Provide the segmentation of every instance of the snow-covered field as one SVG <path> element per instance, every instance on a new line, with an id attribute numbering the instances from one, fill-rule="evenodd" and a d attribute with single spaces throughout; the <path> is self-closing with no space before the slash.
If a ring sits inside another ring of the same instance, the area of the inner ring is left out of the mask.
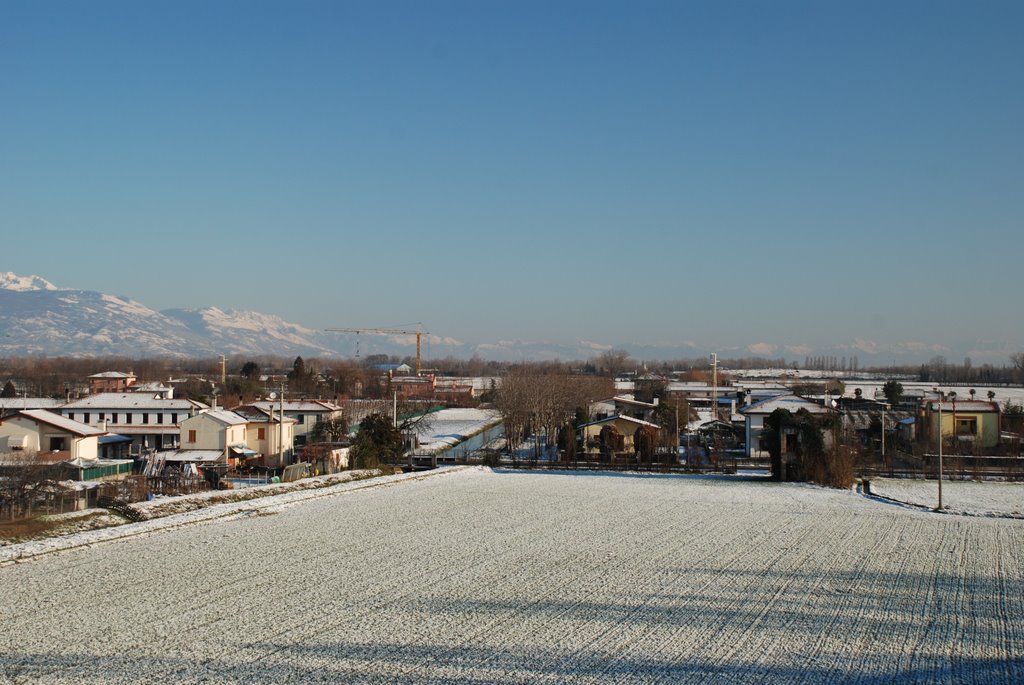
<path id="1" fill-rule="evenodd" d="M 1024 682 L 1024 521 L 935 514 L 864 498 L 852 492 L 734 478 L 512 472 L 466 469 L 277 506 L 265 502 L 257 512 L 47 555 L 0 568 L 0 683 L 186 683 L 616 683 L 935 682 L 1007 683 Z"/>
<path id="2" fill-rule="evenodd" d="M 984 516 L 1014 516 L 1024 518 L 1024 483 L 980 481 L 956 481 L 943 481 L 943 511 Z M 928 508 L 936 508 L 938 504 L 938 482 L 933 480 L 876 478 L 871 480 L 871 492 L 886 498 L 905 503 Z"/>

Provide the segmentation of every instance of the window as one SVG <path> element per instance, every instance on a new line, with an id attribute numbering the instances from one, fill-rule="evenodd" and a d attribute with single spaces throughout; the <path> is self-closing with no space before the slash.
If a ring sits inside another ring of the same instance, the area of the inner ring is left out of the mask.
<path id="1" fill-rule="evenodd" d="M 100 412 L 98 418 L 99 421 L 102 422 L 105 420 L 105 414 L 104 412 Z"/>
<path id="2" fill-rule="evenodd" d="M 176 425 L 178 422 L 178 414 L 176 413 L 172 413 L 171 416 L 171 423 Z"/>
<path id="3" fill-rule="evenodd" d="M 258 431 L 258 439 L 261 440 L 265 440 L 266 438 L 266 428 L 264 427 L 259 427 L 257 433 Z"/>
<path id="4" fill-rule="evenodd" d="M 83 423 L 87 423 L 86 424 L 90 423 L 90 414 L 89 412 L 85 412 L 83 416 Z"/>
<path id="5" fill-rule="evenodd" d="M 74 412 L 69 412 L 67 415 L 67 416 L 70 420 L 74 420 Z"/>
<path id="6" fill-rule="evenodd" d="M 117 414 L 118 413 L 114 412 L 111 415 L 111 423 L 117 424 Z"/>
<path id="7" fill-rule="evenodd" d="M 296 416 L 297 425 L 302 426 L 304 423 L 304 417 L 301 413 Z"/>
<path id="8" fill-rule="evenodd" d="M 142 423 L 144 424 L 148 424 L 149 422 L 149 414 L 144 412 L 143 414 L 142 412 Z"/>
<path id="9" fill-rule="evenodd" d="M 959 435 L 977 435 L 977 417 L 962 418 L 958 417 L 956 429 L 956 433 Z"/>
<path id="10" fill-rule="evenodd" d="M 157 424 L 163 424 L 163 422 L 164 416 L 162 412 L 156 414 L 157 422 Z"/>
<path id="11" fill-rule="evenodd" d="M 132 415 L 130 412 L 125 414 L 125 424 L 132 424 Z"/>
<path id="12" fill-rule="evenodd" d="M 189 430 L 188 431 L 188 440 L 186 440 L 190 443 L 195 443 L 196 441 L 196 430 L 192 429 L 191 429 Z"/>

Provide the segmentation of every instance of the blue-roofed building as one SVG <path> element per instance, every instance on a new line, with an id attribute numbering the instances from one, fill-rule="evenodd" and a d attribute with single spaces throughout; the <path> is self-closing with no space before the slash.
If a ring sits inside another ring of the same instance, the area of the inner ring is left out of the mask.
<path id="1" fill-rule="evenodd" d="M 371 370 L 392 375 L 407 375 L 412 373 L 413 369 L 408 364 L 400 363 L 379 363 L 370 365 L 367 367 Z"/>

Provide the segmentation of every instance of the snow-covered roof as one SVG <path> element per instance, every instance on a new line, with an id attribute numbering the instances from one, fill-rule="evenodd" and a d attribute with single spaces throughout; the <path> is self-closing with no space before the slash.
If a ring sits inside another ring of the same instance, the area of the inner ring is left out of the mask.
<path id="1" fill-rule="evenodd" d="M 160 392 L 166 392 L 173 389 L 172 387 L 166 386 L 161 382 L 149 382 L 142 384 L 137 384 L 132 387 L 132 391 L 136 393 L 142 393 L 151 392 L 155 393 Z"/>
<path id="2" fill-rule="evenodd" d="M 373 364 L 368 367 L 373 370 L 384 370 L 411 369 L 411 368 L 408 364 L 400 363 L 381 363 L 379 364 Z"/>
<path id="3" fill-rule="evenodd" d="M 156 454 L 156 458 L 170 462 L 178 462 L 209 463 L 221 461 L 225 458 L 223 450 L 171 450 L 169 451 L 161 451 Z"/>
<path id="4" fill-rule="evenodd" d="M 623 415 L 614 415 L 609 417 L 580 425 L 581 428 L 594 425 L 613 422 L 620 420 L 639 425 L 646 426 L 658 429 L 660 426 L 656 424 L 627 416 Z"/>
<path id="5" fill-rule="evenodd" d="M 938 407 L 941 405 L 941 411 L 944 413 L 962 412 L 967 413 L 992 412 L 999 413 L 999 405 L 995 402 L 976 400 L 967 400 L 954 402 L 950 401 L 939 402 L 933 401 L 928 402 L 927 406 L 930 411 L 939 411 Z"/>
<path id="6" fill-rule="evenodd" d="M 120 379 L 135 378 L 135 374 L 115 371 L 110 371 L 90 375 L 89 378 L 106 379 Z"/>
<path id="7" fill-rule="evenodd" d="M 228 425 L 240 425 L 248 423 L 247 419 L 233 411 L 221 409 L 212 409 L 199 415 L 211 418 L 221 423 Z"/>
<path id="8" fill-rule="evenodd" d="M 70 419 L 54 412 L 43 409 L 20 410 L 13 416 L 22 416 L 30 419 L 38 423 L 44 423 L 63 431 L 84 437 L 104 435 L 106 431 L 75 420 Z"/>
<path id="9" fill-rule="evenodd" d="M 54 409 L 60 407 L 63 403 L 63 401 L 51 398 L 29 397 L 19 397 L 15 398 L 0 398 L 0 414 L 7 411 L 29 409 Z"/>
<path id="10" fill-rule="evenodd" d="M 80 457 L 62 462 L 78 468 L 93 468 L 105 466 L 114 466 L 133 463 L 133 459 L 84 459 Z"/>
<path id="11" fill-rule="evenodd" d="M 739 410 L 743 415 L 756 414 L 769 414 L 778 409 L 785 409 L 794 413 L 800 409 L 804 409 L 813 414 L 824 414 L 832 411 L 816 403 L 791 394 L 772 397 L 743 408 Z"/>
<path id="12" fill-rule="evenodd" d="M 155 409 L 185 411 L 206 409 L 207 405 L 193 400 L 181 398 L 167 399 L 157 394 L 132 392 L 122 393 L 98 393 L 63 405 L 62 410 L 77 410 L 81 409 L 104 410 Z"/>
<path id="13" fill-rule="evenodd" d="M 617 404 L 622 404 L 652 409 L 656 407 L 657 403 L 649 403 L 636 400 L 630 397 L 622 396 L 614 396 L 611 401 Z"/>
<path id="14" fill-rule="evenodd" d="M 273 422 L 277 423 L 279 419 L 276 407 L 273 412 L 254 405 L 245 405 L 243 406 L 235 407 L 232 411 L 252 422 L 270 422 L 273 414 Z M 297 423 L 296 420 L 286 415 L 284 419 L 284 423 Z"/>
<path id="15" fill-rule="evenodd" d="M 340 411 L 341 407 L 331 402 L 318 400 L 310 400 L 303 399 L 299 400 L 283 400 L 284 412 L 303 413 L 323 413 L 336 411 Z M 257 408 L 261 410 L 270 411 L 272 407 L 276 413 L 281 405 L 281 401 L 262 400 L 254 402 L 249 405 Z"/>

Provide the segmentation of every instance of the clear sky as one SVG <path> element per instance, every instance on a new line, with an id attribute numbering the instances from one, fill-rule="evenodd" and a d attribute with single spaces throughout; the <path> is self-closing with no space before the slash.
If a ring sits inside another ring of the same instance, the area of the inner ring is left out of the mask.
<path id="1" fill-rule="evenodd" d="M 218 306 L 267 312 L 310 327 L 390 326 L 420 321 L 435 334 L 476 342 L 504 339 L 695 345 L 694 349 L 745 350 L 796 359 L 815 353 L 943 355 L 999 364 L 1024 345 L 1020 271 L 1024 252 L 1024 2 L 1006 2 L 778 2 L 412 1 L 407 2 L 93 1 L 6 0 L 0 4 L 0 270 L 40 275 L 61 286 L 126 295 L 154 308 Z"/>

